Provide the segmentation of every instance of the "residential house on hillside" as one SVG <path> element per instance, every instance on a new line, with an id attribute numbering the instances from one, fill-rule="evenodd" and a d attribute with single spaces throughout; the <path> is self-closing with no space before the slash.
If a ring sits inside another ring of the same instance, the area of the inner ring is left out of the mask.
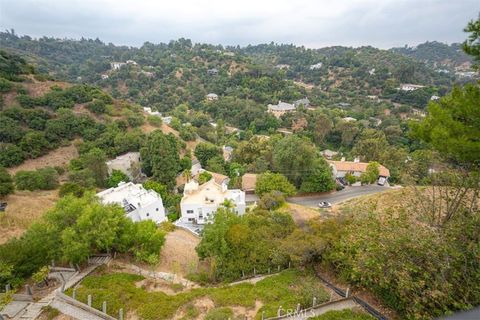
<path id="1" fill-rule="evenodd" d="M 338 152 L 333 151 L 331 150 L 328 149 L 321 151 L 321 154 L 327 159 L 331 159 L 340 153 Z"/>
<path id="2" fill-rule="evenodd" d="M 357 119 L 352 117 L 346 117 L 342 118 L 343 121 L 348 122 L 353 122 L 357 121 Z"/>
<path id="3" fill-rule="evenodd" d="M 126 214 L 132 221 L 137 222 L 145 220 L 151 220 L 158 224 L 167 220 L 165 214 L 165 210 L 163 206 L 163 202 L 161 196 L 153 190 L 145 190 L 141 184 L 135 184 L 131 182 L 122 182 L 116 187 L 105 190 L 97 194 L 103 204 L 118 204 L 125 210 Z"/>
<path id="4" fill-rule="evenodd" d="M 309 66 L 309 69 L 312 70 L 318 70 L 322 68 L 323 64 L 324 63 L 320 62 Z"/>
<path id="5" fill-rule="evenodd" d="M 109 77 L 109 75 L 107 74 L 101 74 L 101 79 L 104 80 L 108 79 Z"/>
<path id="6" fill-rule="evenodd" d="M 123 62 L 111 62 L 110 65 L 111 65 L 111 69 L 116 70 L 118 70 L 127 64 Z"/>
<path id="7" fill-rule="evenodd" d="M 148 114 L 151 115 L 152 115 L 160 117 L 163 115 L 161 113 L 157 111 L 153 111 L 151 107 L 143 107 L 143 111 Z"/>
<path id="8" fill-rule="evenodd" d="M 426 87 L 422 85 L 410 84 L 401 84 L 399 89 L 403 91 L 412 91 L 420 89 Z"/>
<path id="9" fill-rule="evenodd" d="M 245 213 L 246 204 L 245 203 L 245 192 L 237 189 L 229 190 L 225 183 L 219 184 L 213 177 L 211 180 L 199 186 L 198 181 L 192 180 L 185 185 L 183 197 L 180 203 L 181 213 L 180 223 L 186 223 L 202 225 L 212 220 L 217 209 L 225 203 L 225 200 L 229 200 L 233 205 L 233 209 L 236 213 L 241 215 Z"/>
<path id="10" fill-rule="evenodd" d="M 357 161 L 359 160 L 355 158 L 355 161 L 343 161 L 343 158 L 342 161 L 331 161 L 333 160 L 328 161 L 333 171 L 333 175 L 337 178 L 344 178 L 347 173 L 349 173 L 356 177 L 360 177 L 362 173 L 366 172 L 367 167 L 369 163 Z M 390 176 L 390 173 L 388 169 L 382 165 L 379 166 L 379 171 L 378 184 L 383 185 L 385 184 Z"/>
<path id="11" fill-rule="evenodd" d="M 213 101 L 218 100 L 218 95 L 214 93 L 210 93 L 206 95 L 206 99 L 209 101 Z"/>
<path id="12" fill-rule="evenodd" d="M 218 69 L 214 68 L 207 70 L 207 74 L 210 75 L 217 75 L 218 73 Z"/>
<path id="13" fill-rule="evenodd" d="M 233 147 L 229 146 L 224 146 L 222 147 L 223 157 L 226 162 L 227 162 L 232 160 L 233 154 Z"/>
<path id="14" fill-rule="evenodd" d="M 245 173 L 242 177 L 242 189 L 245 193 L 249 193 L 250 194 L 255 192 L 256 183 L 257 179 L 257 174 L 249 173 Z"/>
<path id="15" fill-rule="evenodd" d="M 172 117 L 170 116 L 165 116 L 167 117 L 162 117 L 162 122 L 168 125 L 171 123 L 172 119 Z"/>
<path id="16" fill-rule="evenodd" d="M 295 112 L 296 108 L 294 104 L 287 103 L 280 101 L 279 102 L 279 103 L 275 105 L 269 104 L 268 107 L 268 112 L 273 114 L 276 118 L 279 118 L 286 113 L 291 112 Z"/>
<path id="17" fill-rule="evenodd" d="M 127 59 L 126 64 L 137 65 L 137 64 L 138 63 L 133 60 L 128 60 Z"/>
<path id="18" fill-rule="evenodd" d="M 310 102 L 308 98 L 306 96 L 305 98 L 297 100 L 294 103 L 294 105 L 297 109 L 300 106 L 302 106 L 306 108 L 308 108 L 310 106 Z"/>
<path id="19" fill-rule="evenodd" d="M 274 67 L 281 70 L 289 69 L 290 67 L 290 65 L 286 64 L 278 64 Z"/>
<path id="20" fill-rule="evenodd" d="M 129 152 L 128 153 L 118 156 L 114 159 L 110 160 L 106 162 L 108 173 L 111 174 L 113 170 L 118 170 L 128 176 L 131 180 L 135 181 L 141 178 L 142 175 L 140 167 L 140 152 Z"/>

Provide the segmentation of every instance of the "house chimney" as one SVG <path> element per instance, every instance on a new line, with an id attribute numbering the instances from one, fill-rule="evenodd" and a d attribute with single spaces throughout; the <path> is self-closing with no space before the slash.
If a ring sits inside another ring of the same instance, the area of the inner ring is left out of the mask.
<path id="1" fill-rule="evenodd" d="M 341 162 L 345 162 L 345 157 L 342 157 L 341 160 Z"/>
<path id="2" fill-rule="evenodd" d="M 355 163 L 359 163 L 360 162 L 360 158 L 359 157 L 355 157 L 354 160 Z"/>

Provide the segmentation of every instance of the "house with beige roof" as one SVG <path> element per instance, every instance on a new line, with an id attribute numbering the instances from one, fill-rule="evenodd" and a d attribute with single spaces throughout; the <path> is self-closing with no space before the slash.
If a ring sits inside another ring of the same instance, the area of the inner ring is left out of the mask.
<path id="1" fill-rule="evenodd" d="M 257 174 L 251 173 L 245 173 L 242 177 L 242 190 L 247 193 L 254 193 L 255 191 L 256 184 L 257 178 Z"/>
<path id="2" fill-rule="evenodd" d="M 362 173 L 366 172 L 367 167 L 369 163 L 361 162 L 356 159 L 355 161 L 336 161 L 328 160 L 329 163 L 332 168 L 333 174 L 336 178 L 344 178 L 347 173 L 349 173 L 356 177 L 360 177 Z M 390 176 L 389 169 L 380 164 L 379 171 L 378 184 L 383 185 L 385 184 Z"/>
<path id="3" fill-rule="evenodd" d="M 286 113 L 291 112 L 295 112 L 297 107 L 293 104 L 288 103 L 280 101 L 279 102 L 279 103 L 275 105 L 269 104 L 268 107 L 268 112 L 272 114 L 277 118 L 279 118 Z"/>
<path id="4" fill-rule="evenodd" d="M 201 185 L 193 179 L 185 185 L 183 197 L 180 203 L 181 212 L 180 223 L 197 224 L 202 225 L 213 220 L 213 217 L 218 208 L 222 206 L 227 199 L 233 203 L 233 209 L 237 214 L 241 215 L 245 213 L 246 204 L 245 201 L 245 192 L 237 189 L 228 189 L 227 184 L 223 183 L 219 184 L 214 177 L 211 180 Z"/>

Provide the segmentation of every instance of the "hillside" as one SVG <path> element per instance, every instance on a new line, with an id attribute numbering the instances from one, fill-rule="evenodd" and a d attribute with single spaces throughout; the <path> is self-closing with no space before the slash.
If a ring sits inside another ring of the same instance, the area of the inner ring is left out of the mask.
<path id="1" fill-rule="evenodd" d="M 455 68 L 459 67 L 463 69 L 466 68 L 468 69 L 473 59 L 462 51 L 462 45 L 458 43 L 448 44 L 433 41 L 431 42 L 426 42 L 413 47 L 404 46 L 406 47 L 392 48 L 390 51 L 401 54 L 405 56 L 413 58 L 418 61 L 422 62 L 434 69 L 442 69 L 455 70 Z"/>

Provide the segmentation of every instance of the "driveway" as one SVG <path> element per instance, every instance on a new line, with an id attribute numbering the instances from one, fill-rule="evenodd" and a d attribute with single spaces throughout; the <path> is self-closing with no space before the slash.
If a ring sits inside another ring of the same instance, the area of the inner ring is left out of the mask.
<path id="1" fill-rule="evenodd" d="M 316 195 L 310 196 L 305 196 L 291 197 L 286 200 L 289 202 L 310 207 L 317 207 L 319 202 L 324 201 L 329 202 L 333 204 L 339 203 L 347 200 L 361 196 L 378 193 L 392 189 L 386 186 L 372 185 L 366 185 L 364 186 L 354 186 L 347 187 L 343 190 L 327 194 Z"/>

